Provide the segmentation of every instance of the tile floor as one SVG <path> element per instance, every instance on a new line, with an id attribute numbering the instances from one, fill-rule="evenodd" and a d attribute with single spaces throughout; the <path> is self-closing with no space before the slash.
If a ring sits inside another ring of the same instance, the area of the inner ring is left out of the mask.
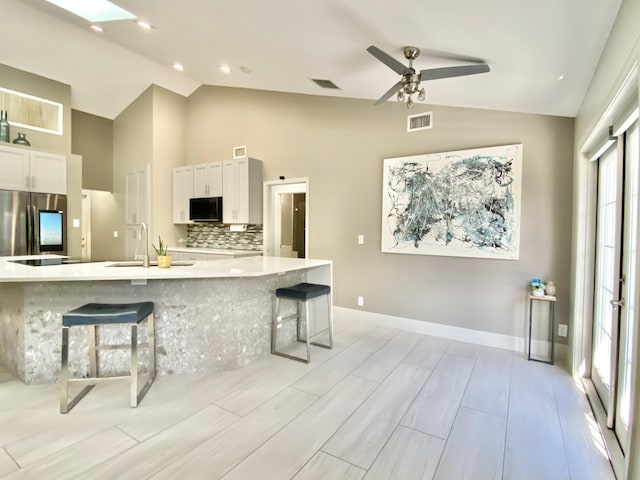
<path id="1" fill-rule="evenodd" d="M 337 322 L 334 351 L 313 348 L 313 363 L 308 365 L 269 355 L 256 364 L 236 371 L 159 377 L 137 409 L 129 409 L 127 384 L 100 384 L 67 415 L 58 414 L 58 386 L 25 386 L 0 368 L 0 479 L 173 479 L 278 480 L 501 479 L 606 480 L 614 477 L 586 398 L 567 373 L 558 367 L 527 361 L 520 354 L 362 323 L 348 325 Z"/>

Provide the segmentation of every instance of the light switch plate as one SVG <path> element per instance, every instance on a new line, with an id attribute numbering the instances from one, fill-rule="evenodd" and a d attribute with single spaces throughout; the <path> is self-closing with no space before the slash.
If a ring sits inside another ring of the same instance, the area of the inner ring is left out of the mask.
<path id="1" fill-rule="evenodd" d="M 357 305 L 360 306 L 364 306 L 364 300 L 363 296 L 358 296 L 357 299 Z"/>
<path id="2" fill-rule="evenodd" d="M 362 245 L 363 243 L 364 245 L 364 235 L 358 235 L 358 244 Z"/>
<path id="3" fill-rule="evenodd" d="M 118 231 L 113 231 L 113 238 L 118 238 Z"/>
<path id="4" fill-rule="evenodd" d="M 558 335 L 561 337 L 567 337 L 568 333 L 568 326 L 565 324 L 559 324 L 558 327 Z"/>

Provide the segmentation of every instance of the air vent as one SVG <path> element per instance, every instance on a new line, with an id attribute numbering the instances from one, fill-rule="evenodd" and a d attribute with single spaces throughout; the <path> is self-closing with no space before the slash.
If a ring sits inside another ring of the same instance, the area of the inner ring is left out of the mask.
<path id="1" fill-rule="evenodd" d="M 407 132 L 413 132 L 422 130 L 431 129 L 433 125 L 432 120 L 432 112 L 428 112 L 424 113 L 418 114 L 408 116 L 407 125 Z"/>
<path id="2" fill-rule="evenodd" d="M 322 79 L 310 79 L 322 88 L 329 89 L 339 89 L 339 87 L 332 82 L 333 81 Z"/>

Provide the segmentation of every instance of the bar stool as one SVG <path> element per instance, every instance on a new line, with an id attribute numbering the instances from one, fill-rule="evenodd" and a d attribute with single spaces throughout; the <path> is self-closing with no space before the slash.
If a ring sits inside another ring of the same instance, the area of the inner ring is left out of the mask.
<path id="1" fill-rule="evenodd" d="M 95 385 L 99 381 L 110 381 L 126 378 L 130 378 L 130 404 L 132 408 L 137 406 L 148 390 L 155 377 L 155 356 L 154 307 L 153 302 L 140 302 L 142 303 L 113 304 L 89 303 L 63 314 L 62 325 L 60 412 L 64 414 L 73 408 Z M 69 378 L 68 362 L 69 358 L 69 329 L 76 326 L 87 326 L 89 330 L 89 362 L 90 378 Z M 130 369 L 130 374 L 121 376 L 98 377 L 97 354 L 98 349 L 130 349 L 131 354 Z M 130 325 L 131 329 L 130 344 L 109 345 L 97 345 L 96 326 L 117 325 Z M 138 347 L 147 347 L 149 359 L 148 372 L 148 378 L 142 389 L 138 390 Z M 68 387 L 70 383 L 91 383 L 70 401 L 68 397 Z M 138 343 L 138 325 L 145 320 L 147 321 L 147 343 Z"/>
<path id="2" fill-rule="evenodd" d="M 330 286 L 310 283 L 300 283 L 294 286 L 276 289 L 276 299 L 272 325 L 271 352 L 272 354 L 307 363 L 310 363 L 310 345 L 313 345 L 329 349 L 333 348 L 333 324 L 331 298 L 331 290 Z M 328 309 L 328 327 L 313 334 L 315 336 L 328 331 L 329 341 L 328 345 L 315 342 L 310 342 L 309 319 L 309 302 L 321 296 L 326 296 Z M 277 339 L 277 332 L 283 323 L 296 318 L 297 325 L 296 332 L 296 338 L 298 342 L 306 343 L 306 358 L 282 352 L 276 349 Z M 280 299 L 292 300 L 296 302 L 296 313 L 283 317 L 280 314 Z M 301 336 L 301 324 L 302 318 L 304 319 L 306 333 L 304 341 Z M 304 318 L 302 317 L 301 306 L 304 303 Z"/>

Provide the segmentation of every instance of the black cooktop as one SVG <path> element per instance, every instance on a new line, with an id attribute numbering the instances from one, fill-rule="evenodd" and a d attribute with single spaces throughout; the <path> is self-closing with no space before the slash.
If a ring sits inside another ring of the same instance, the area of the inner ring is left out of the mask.
<path id="1" fill-rule="evenodd" d="M 86 263 L 81 259 L 73 258 L 55 257 L 50 258 L 29 259 L 15 260 L 8 260 L 11 262 L 31 266 L 47 266 L 56 265 L 69 264 Z"/>

